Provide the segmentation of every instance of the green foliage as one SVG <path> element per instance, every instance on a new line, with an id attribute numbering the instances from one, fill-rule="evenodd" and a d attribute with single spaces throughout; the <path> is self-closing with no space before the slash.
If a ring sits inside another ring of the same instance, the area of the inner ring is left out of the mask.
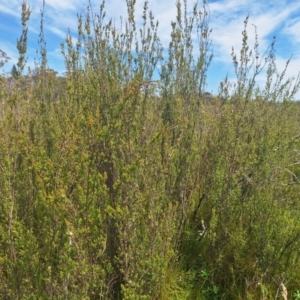
<path id="1" fill-rule="evenodd" d="M 12 73 L 13 78 L 1 78 L 0 161 L 0 293 L 3 299 L 202 299 L 274 299 L 286 288 L 297 300 L 300 279 L 299 266 L 300 231 L 299 182 L 299 105 L 291 101 L 299 88 L 299 80 L 285 79 L 285 70 L 280 74 L 276 71 L 274 41 L 263 57 L 259 57 L 257 34 L 253 50 L 249 49 L 246 18 L 241 52 L 239 59 L 233 49 L 232 56 L 238 83 L 232 86 L 227 78 L 221 83 L 219 96 L 207 101 L 204 92 L 206 73 L 211 61 L 208 19 L 208 8 L 204 0 L 200 9 L 195 5 L 191 15 L 186 10 L 186 1 L 177 2 L 177 18 L 172 24 L 171 41 L 166 53 L 162 47 L 157 34 L 158 24 L 145 1 L 141 28 L 135 23 L 135 1 L 127 1 L 128 17 L 119 31 L 111 21 L 105 20 L 105 2 L 101 3 L 99 15 L 88 9 L 86 15 L 78 17 L 78 40 L 74 46 L 70 32 L 62 48 L 67 70 L 65 78 L 47 67 L 47 54 L 43 32 L 43 9 L 41 13 L 39 63 L 28 75 L 22 75 L 26 60 L 27 26 L 30 10 L 24 3 L 22 7 L 22 35 L 18 43 L 20 58 Z M 267 75 L 266 86 L 261 90 L 255 81 L 265 66 Z M 192 37 L 197 35 L 199 42 L 196 46 Z M 157 72 L 161 80 L 152 80 Z M 194 57 L 195 46 L 200 54 Z"/>
<path id="2" fill-rule="evenodd" d="M 22 32 L 20 37 L 21 38 L 17 40 L 17 49 L 19 53 L 19 56 L 17 64 L 18 69 L 18 73 L 21 74 L 25 66 L 27 59 L 26 60 L 27 44 L 28 35 L 27 37 L 28 30 L 27 23 L 28 19 L 29 20 L 31 12 L 30 7 L 25 3 L 27 2 L 23 1 L 22 6 L 21 22 L 22 24 Z"/>
<path id="3" fill-rule="evenodd" d="M 300 299 L 300 293 L 298 289 L 294 294 L 294 299 L 296 300 Z"/>
<path id="4" fill-rule="evenodd" d="M 0 48 L 0 60 L 1 58 L 0 63 L 0 68 L 3 67 L 4 64 L 10 60 L 10 56 L 9 58 L 6 53 L 2 50 Z"/>

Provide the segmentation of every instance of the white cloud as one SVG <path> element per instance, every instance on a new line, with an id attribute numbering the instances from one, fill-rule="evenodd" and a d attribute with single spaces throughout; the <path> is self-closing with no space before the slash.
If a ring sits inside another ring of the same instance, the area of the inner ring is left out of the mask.
<path id="1" fill-rule="evenodd" d="M 48 25 L 47 28 L 49 30 L 53 33 L 60 37 L 60 38 L 65 39 L 66 35 L 67 35 L 67 31 L 64 31 L 52 25 Z"/>
<path id="2" fill-rule="evenodd" d="M 229 16 L 233 14 L 233 13 L 240 12 L 246 8 L 249 7 L 249 1 L 245 0 L 233 0 L 223 1 L 225 0 L 222 1 L 214 2 L 210 4 L 209 5 L 209 9 L 212 14 L 217 13 L 222 13 L 223 16 Z"/>
<path id="3" fill-rule="evenodd" d="M 47 0 L 46 3 L 47 6 L 51 6 L 55 11 L 71 11 L 69 10 L 76 11 L 77 13 L 77 8 L 81 7 L 82 5 L 82 1 L 74 0 L 70 1 L 58 0 Z"/>
<path id="4" fill-rule="evenodd" d="M 284 29 L 284 31 L 285 33 L 293 44 L 298 44 L 300 41 L 300 18 L 295 18 L 295 19 L 288 22 L 287 23 Z"/>
<path id="5" fill-rule="evenodd" d="M 5 5 L 1 4 L 0 5 L 0 10 L 2 13 L 11 15 L 15 17 L 20 17 L 20 13 L 19 13 L 15 10 Z"/>

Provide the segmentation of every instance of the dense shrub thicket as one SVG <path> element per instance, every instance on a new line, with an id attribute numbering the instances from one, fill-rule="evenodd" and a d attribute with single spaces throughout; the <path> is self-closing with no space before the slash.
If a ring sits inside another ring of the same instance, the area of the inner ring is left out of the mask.
<path id="1" fill-rule="evenodd" d="M 135 23 L 134 2 L 127 0 L 128 18 L 118 30 L 110 20 L 106 21 L 104 1 L 97 15 L 88 9 L 85 17 L 79 16 L 77 43 L 73 45 L 70 33 L 62 50 L 66 65 L 66 77 L 60 77 L 47 67 L 47 52 L 43 31 L 43 10 L 39 40 L 40 59 L 36 69 L 23 76 L 26 59 L 27 23 L 31 12 L 23 2 L 22 19 L 23 30 L 17 46 L 21 56 L 10 77 L 1 76 L 0 155 L 0 291 L 1 299 L 214 299 L 277 299 L 300 295 L 300 268 L 300 163 L 299 106 L 292 101 L 300 82 L 287 79 L 276 71 L 274 41 L 263 56 L 259 58 L 257 38 L 253 50 L 248 47 L 246 18 L 241 54 L 232 56 L 238 82 L 232 86 L 226 78 L 221 84 L 219 96 L 208 99 L 204 95 L 207 70 L 211 62 L 209 16 L 205 1 L 188 14 L 185 1 L 177 3 L 177 18 L 172 24 L 171 41 L 167 51 L 162 48 L 157 32 L 158 24 L 145 2 L 142 25 Z M 264 67 L 266 74 L 266 86 L 260 89 L 254 82 Z M 1 52 L 2 58 L 7 60 L 7 56 Z"/>

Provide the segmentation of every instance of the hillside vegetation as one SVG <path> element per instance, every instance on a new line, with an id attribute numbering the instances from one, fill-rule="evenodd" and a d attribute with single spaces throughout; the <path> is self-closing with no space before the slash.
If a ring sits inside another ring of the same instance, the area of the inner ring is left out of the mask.
<path id="1" fill-rule="evenodd" d="M 177 17 L 172 24 L 171 41 L 167 50 L 162 48 L 157 32 L 158 24 L 145 2 L 142 24 L 135 24 L 134 1 L 128 1 L 128 16 L 121 30 L 105 17 L 105 6 L 103 2 L 97 14 L 88 9 L 85 16 L 78 16 L 78 35 L 74 45 L 70 33 L 62 47 L 66 68 L 66 75 L 62 78 L 48 68 L 46 43 L 43 32 L 43 9 L 41 19 L 39 41 L 39 62 L 34 70 L 26 72 L 27 22 L 30 16 L 29 7 L 23 2 L 22 19 L 23 31 L 18 41 L 19 59 L 10 76 L 2 76 L 0 86 L 0 299 L 41 299 L 184 300 L 300 299 L 300 117 L 300 107 L 293 99 L 299 88 L 299 80 L 285 79 L 285 72 L 277 73 L 273 41 L 262 57 L 258 52 L 258 38 L 252 49 L 248 42 L 246 18 L 241 53 L 231 53 L 236 74 L 236 84 L 231 84 L 227 78 L 220 85 L 219 96 L 205 98 L 205 86 L 207 71 L 212 59 L 208 10 L 205 1 L 188 14 L 185 2 L 177 2 Z M 266 74 L 265 88 L 258 87 L 255 79 L 263 70 Z M 2 65 L 8 59 L 2 50 Z"/>

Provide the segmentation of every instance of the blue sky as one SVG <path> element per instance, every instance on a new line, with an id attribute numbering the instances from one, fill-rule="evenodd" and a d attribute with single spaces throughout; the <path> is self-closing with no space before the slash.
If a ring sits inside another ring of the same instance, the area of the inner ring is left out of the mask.
<path id="1" fill-rule="evenodd" d="M 211 35 L 214 57 L 208 75 L 208 83 L 207 90 L 217 94 L 219 82 L 228 74 L 230 79 L 234 82 L 233 67 L 231 56 L 232 46 L 239 53 L 242 40 L 241 34 L 246 16 L 250 15 L 248 24 L 250 45 L 254 44 L 254 29 L 252 24 L 257 25 L 260 53 L 265 51 L 275 35 L 277 39 L 276 48 L 277 65 L 279 70 L 283 70 L 287 59 L 293 56 L 286 76 L 296 77 L 300 70 L 300 1 L 284 0 L 263 1 L 259 0 L 209 0 L 210 26 L 213 30 Z M 63 40 L 69 27 L 75 33 L 77 26 L 77 13 L 84 13 L 88 2 L 83 0 L 46 0 L 45 13 L 45 36 L 47 44 L 49 67 L 58 70 L 61 74 L 64 70 L 64 64 L 60 49 L 60 45 Z M 11 59 L 4 67 L 4 71 L 10 71 L 12 66 L 17 60 L 16 42 L 20 35 L 21 27 L 20 17 L 22 0 L 0 0 L 0 49 L 6 52 Z M 159 35 L 163 45 L 166 49 L 169 42 L 170 24 L 176 17 L 176 0 L 149 0 L 149 6 L 159 23 Z M 40 10 L 42 6 L 42 0 L 27 0 L 32 10 L 31 18 L 29 22 L 29 38 L 28 65 L 33 67 L 36 53 L 40 21 Z M 126 0 L 106 0 L 106 8 L 107 16 L 119 19 L 120 15 L 126 16 Z M 144 0 L 136 0 L 136 13 L 137 19 L 141 18 Z M 91 0 L 96 12 L 101 1 Z M 258 83 L 263 85 L 265 76 L 263 74 L 258 77 Z M 187 0 L 188 6 L 192 7 L 195 1 Z"/>

